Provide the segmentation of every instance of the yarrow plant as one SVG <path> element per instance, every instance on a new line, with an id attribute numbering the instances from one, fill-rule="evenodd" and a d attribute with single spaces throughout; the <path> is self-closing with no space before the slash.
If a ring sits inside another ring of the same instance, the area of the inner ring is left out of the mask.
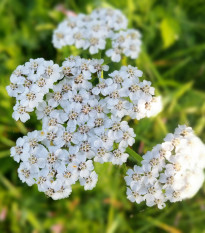
<path id="1" fill-rule="evenodd" d="M 20 163 L 18 171 L 19 178 L 30 186 L 34 184 L 38 185 L 38 190 L 55 200 L 68 197 L 72 191 L 72 185 L 79 181 L 85 190 L 92 190 L 96 185 L 98 177 L 94 169 L 94 162 L 104 163 L 109 162 L 115 165 L 121 165 L 126 162 L 130 154 L 137 154 L 130 148 L 135 142 L 135 133 L 124 117 L 126 116 L 136 120 L 154 116 L 162 110 L 161 96 L 155 96 L 155 88 L 151 86 L 151 82 L 142 79 L 142 71 L 130 65 L 122 67 L 109 73 L 109 66 L 101 59 L 86 59 L 79 56 L 69 56 L 60 66 L 52 61 L 46 61 L 42 58 L 31 59 L 23 65 L 18 66 L 10 78 L 11 83 L 7 88 L 8 94 L 16 99 L 12 118 L 25 122 L 30 119 L 30 113 L 35 112 L 37 119 L 42 121 L 42 130 L 30 132 L 25 136 L 18 139 L 15 146 L 11 148 L 11 155 L 16 162 Z M 169 135 L 161 146 L 157 146 L 143 157 L 142 167 L 135 165 L 134 170 L 128 170 L 128 176 L 125 178 L 128 186 L 128 198 L 132 201 L 140 202 L 146 200 L 148 207 L 157 204 L 161 209 L 167 200 L 174 201 L 191 196 L 184 191 L 190 188 L 193 195 L 198 189 L 204 178 L 202 174 L 204 165 L 198 163 L 201 158 L 201 150 L 195 150 L 196 144 L 199 140 L 193 134 L 190 128 L 179 127 L 173 135 Z M 102 50 L 115 62 L 119 62 L 123 54 L 132 59 L 137 58 L 140 50 L 141 41 L 139 32 L 132 29 L 127 29 L 127 20 L 120 11 L 109 9 L 99 9 L 94 11 L 89 15 L 81 14 L 69 17 L 58 26 L 53 35 L 53 43 L 56 48 L 62 48 L 63 46 L 74 45 L 78 48 L 88 49 L 90 54 L 94 54 Z M 190 167 L 189 164 L 180 164 L 184 167 L 178 167 L 178 162 L 189 155 L 185 149 L 193 143 L 195 151 L 190 158 L 195 155 L 195 160 Z M 192 183 L 193 179 L 188 179 L 190 173 L 193 178 L 200 178 L 198 185 Z M 173 181 L 174 185 L 168 185 L 167 180 Z M 200 167 L 199 171 L 193 171 L 196 166 Z M 108 48 L 109 41 L 111 39 L 111 48 Z"/>
<path id="2" fill-rule="evenodd" d="M 176 127 L 174 134 L 169 133 L 164 139 L 164 142 L 155 146 L 152 150 L 147 152 L 142 158 L 141 166 L 134 165 L 134 169 L 129 169 L 125 178 L 128 187 L 127 190 L 127 196 L 130 201 L 140 203 L 146 200 L 146 205 L 149 206 L 157 205 L 160 209 L 165 207 L 165 201 L 176 202 L 184 199 L 193 197 L 200 188 L 204 182 L 205 154 L 205 146 L 197 136 L 195 136 L 191 128 L 183 125 Z"/>
<path id="3" fill-rule="evenodd" d="M 122 67 L 120 71 L 115 71 L 109 75 L 106 79 L 101 78 L 102 72 L 108 70 L 108 66 L 102 65 L 103 61 L 95 59 L 89 60 L 71 56 L 63 62 L 62 67 L 58 66 L 52 62 L 46 62 L 42 59 L 31 60 L 24 65 L 17 68 L 11 76 L 12 83 L 6 88 L 12 96 L 16 97 L 17 103 L 14 107 L 14 112 L 13 116 L 16 120 L 21 119 L 24 123 L 29 117 L 29 112 L 35 110 L 38 119 L 42 121 L 42 130 L 31 132 L 26 136 L 17 140 L 16 146 L 11 149 L 11 155 L 15 161 L 20 162 L 20 166 L 18 171 L 20 179 L 30 185 L 36 183 L 39 189 L 54 199 L 67 197 L 71 192 L 71 185 L 79 180 L 86 190 L 91 189 L 96 185 L 97 179 L 97 175 L 94 171 L 93 161 L 102 163 L 109 162 L 119 165 L 127 161 L 128 155 L 126 152 L 126 148 L 133 145 L 135 135 L 133 129 L 129 127 L 128 122 L 121 119 L 128 114 L 134 119 L 139 119 L 154 115 L 161 110 L 161 105 L 160 98 L 154 96 L 154 89 L 151 85 L 151 83 L 144 80 L 140 81 L 142 72 L 135 67 Z M 18 84 L 12 89 L 15 79 L 22 78 L 22 84 Z M 23 83 L 30 83 L 27 86 Z M 44 64 L 50 64 L 48 67 Z M 47 74 L 49 68 L 49 77 Z M 40 82 L 39 88 L 39 80 L 45 82 Z M 92 83 L 98 81 L 95 85 Z M 52 92 L 48 91 L 52 88 Z M 30 97 L 32 92 L 32 100 Z M 21 111 L 22 107 L 25 111 Z"/>
<path id="4" fill-rule="evenodd" d="M 59 24 L 57 29 L 54 32 L 52 41 L 55 48 L 61 48 L 65 46 L 73 45 L 84 50 L 88 49 L 90 54 L 97 54 L 101 50 L 106 50 L 106 56 L 110 57 L 113 62 L 120 62 L 122 54 L 135 60 L 139 55 L 141 43 L 141 35 L 139 31 L 132 29 L 127 29 L 127 20 L 120 10 L 116 10 L 103 8 L 92 11 L 90 15 L 80 14 L 75 16 L 70 16 L 65 20 Z M 111 42 L 111 47 L 108 46 L 110 40 Z"/>

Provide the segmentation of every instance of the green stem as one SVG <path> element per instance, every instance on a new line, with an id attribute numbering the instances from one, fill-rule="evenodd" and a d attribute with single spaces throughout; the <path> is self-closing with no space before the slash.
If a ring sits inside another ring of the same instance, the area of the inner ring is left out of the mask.
<path id="1" fill-rule="evenodd" d="M 143 159 L 141 156 L 132 149 L 131 149 L 129 146 L 126 150 L 127 153 L 133 157 L 131 158 L 134 158 L 137 162 L 141 164 L 141 162 Z"/>

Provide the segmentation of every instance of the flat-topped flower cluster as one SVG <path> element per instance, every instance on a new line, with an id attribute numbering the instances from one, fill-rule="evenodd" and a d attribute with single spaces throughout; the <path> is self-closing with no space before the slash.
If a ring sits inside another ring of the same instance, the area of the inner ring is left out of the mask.
<path id="1" fill-rule="evenodd" d="M 36 130 L 17 140 L 16 145 L 11 148 L 11 155 L 16 162 L 20 163 L 18 174 L 21 180 L 29 185 L 37 184 L 39 190 L 55 200 L 68 197 L 72 191 L 72 185 L 79 181 L 85 190 L 92 190 L 96 185 L 98 176 L 94 170 L 94 162 L 104 163 L 109 162 L 115 165 L 121 165 L 127 161 L 128 157 L 127 148 L 135 143 L 135 134 L 123 117 L 128 116 L 132 119 L 140 119 L 156 115 L 162 109 L 161 98 L 155 96 L 155 89 L 151 86 L 151 82 L 142 79 L 142 72 L 137 67 L 129 66 L 123 66 L 118 70 L 108 73 L 109 67 L 105 65 L 103 59 L 85 59 L 78 56 L 69 56 L 60 67 L 52 61 L 47 61 L 42 58 L 32 59 L 23 65 L 18 66 L 11 76 L 11 84 L 6 88 L 9 95 L 16 98 L 16 102 L 12 118 L 25 122 L 30 119 L 29 113 L 35 111 L 38 120 L 42 120 L 42 130 Z M 193 133 L 191 128 L 179 125 L 174 134 L 168 134 L 163 143 L 154 147 L 152 151 L 146 153 L 143 157 L 142 166 L 134 166 L 134 169 L 129 169 L 125 178 L 127 185 L 127 196 L 130 201 L 140 203 L 145 201 L 148 206 L 156 205 L 160 208 L 164 207 L 166 201 L 176 202 L 193 196 L 201 186 L 204 180 L 203 170 L 205 166 L 205 158 L 204 154 L 205 146 Z M 80 14 L 76 16 L 70 16 L 60 24 L 53 34 L 53 43 L 56 48 L 73 45 L 84 50 L 88 50 L 90 54 L 95 54 L 105 49 L 105 55 L 115 62 L 120 62 L 122 54 L 133 59 L 137 58 L 140 51 L 141 41 L 141 34 L 136 30 L 127 28 L 127 19 L 119 10 L 107 9 L 96 9 L 89 15 Z"/>
<path id="2" fill-rule="evenodd" d="M 115 62 L 120 62 L 122 54 L 132 59 L 136 59 L 139 55 L 141 43 L 141 35 L 138 30 L 131 29 L 127 29 L 127 20 L 121 11 L 107 8 L 100 9 L 92 10 L 91 15 L 79 14 L 75 16 L 70 16 L 65 20 L 58 25 L 57 29 L 54 30 L 53 37 L 52 41 L 55 48 L 61 48 L 65 46 L 69 46 L 74 45 L 76 48 L 86 50 L 88 49 L 90 54 L 95 54 L 102 50 L 106 50 L 106 55 L 111 58 L 111 60 Z M 111 40 L 111 48 L 106 47 L 108 40 Z"/>
<path id="3" fill-rule="evenodd" d="M 102 78 L 102 72 L 108 70 L 108 66 L 103 65 L 103 60 L 99 60 L 95 59 L 89 60 L 71 56 L 63 62 L 62 67 L 42 59 L 31 60 L 23 66 L 17 67 L 11 77 L 12 83 L 7 88 L 10 95 L 16 97 L 18 108 L 14 107 L 14 112 L 13 116 L 16 120 L 20 119 L 24 122 L 30 117 L 28 113 L 35 109 L 37 118 L 42 121 L 42 130 L 29 133 L 28 135 L 18 139 L 15 147 L 11 148 L 11 154 L 20 165 L 18 171 L 20 179 L 30 185 L 36 183 L 39 189 L 54 199 L 67 197 L 71 192 L 71 185 L 79 180 L 86 190 L 91 189 L 96 185 L 97 179 L 97 175 L 94 171 L 93 161 L 102 163 L 109 162 L 119 165 L 127 161 L 128 155 L 126 152 L 126 148 L 133 145 L 135 135 L 133 129 L 129 127 L 128 122 L 121 119 L 128 114 L 134 119 L 139 119 L 152 116 L 161 110 L 161 103 L 160 98 L 154 96 L 154 89 L 148 81 L 139 81 L 143 73 L 135 67 L 130 66 L 121 68 L 120 71 L 115 71 L 106 78 Z M 20 84 L 15 80 L 23 80 Z M 25 111 L 19 111 L 22 107 Z M 29 86 L 24 84 L 29 82 Z M 30 98 L 32 92 L 33 99 Z M 14 86 L 14 83 L 16 88 L 10 88 Z M 39 88 L 39 80 L 44 82 L 40 82 Z"/>
<path id="4" fill-rule="evenodd" d="M 140 203 L 146 200 L 146 205 L 149 206 L 157 205 L 160 209 L 165 207 L 165 201 L 176 202 L 184 199 L 193 197 L 200 188 L 204 182 L 205 154 L 205 146 L 197 136 L 195 136 L 191 128 L 183 125 L 176 127 L 174 134 L 169 134 L 164 138 L 164 142 L 155 146 L 152 150 L 143 155 L 142 166 L 134 166 L 134 169 L 129 169 L 125 178 L 128 187 L 127 190 L 127 196 L 130 201 Z"/>
<path id="5" fill-rule="evenodd" d="M 10 78 L 11 83 L 6 88 L 9 95 L 16 98 L 16 104 L 14 107 L 14 111 L 12 117 L 16 120 L 20 119 L 22 122 L 26 122 L 30 117 L 28 113 L 33 111 L 35 107 L 37 107 L 39 103 L 43 101 L 44 95 L 48 93 L 53 87 L 54 82 L 55 82 L 62 78 L 61 71 L 59 65 L 53 63 L 53 61 L 47 61 L 42 58 L 37 59 L 31 59 L 23 65 L 19 65 L 12 74 Z"/>

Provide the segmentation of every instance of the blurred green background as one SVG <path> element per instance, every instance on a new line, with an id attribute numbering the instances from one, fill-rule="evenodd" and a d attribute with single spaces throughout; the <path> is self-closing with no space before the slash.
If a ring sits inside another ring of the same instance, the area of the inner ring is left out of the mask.
<path id="1" fill-rule="evenodd" d="M 161 142 L 166 133 L 172 132 L 178 124 L 187 124 L 193 127 L 196 133 L 205 142 L 204 130 L 205 126 L 205 7 L 204 0 L 174 0 L 170 1 L 148 0 L 109 0 L 105 1 L 77 0 L 62 1 L 48 0 L 0 0 L 0 7 L 0 233 L 8 233 L 31 233 L 52 232 L 56 233 L 71 232 L 123 233 L 136 232 L 165 232 L 178 233 L 182 232 L 201 233 L 205 232 L 205 185 L 193 199 L 173 204 L 168 204 L 165 209 L 159 211 L 156 207 L 148 208 L 143 204 L 139 205 L 130 203 L 126 198 L 124 177 L 126 170 L 126 166 L 119 167 L 110 164 L 96 165 L 96 170 L 99 175 L 99 182 L 94 190 L 85 192 L 78 184 L 74 186 L 72 195 L 67 200 L 53 201 L 37 191 L 36 187 L 29 187 L 17 178 L 17 165 L 9 155 L 9 148 L 14 145 L 17 138 L 37 128 L 41 128 L 34 115 L 31 120 L 25 124 L 14 121 L 11 116 L 14 100 L 8 96 L 4 87 L 9 84 L 9 76 L 16 66 L 25 62 L 32 58 L 43 57 L 47 59 L 52 59 L 56 62 L 61 62 L 69 53 L 78 54 L 75 49 L 56 51 L 51 44 L 52 31 L 64 17 L 63 13 L 59 11 L 57 5 L 62 3 L 65 8 L 77 12 L 90 13 L 95 7 L 108 6 L 121 9 L 128 18 L 130 27 L 139 29 L 143 35 L 143 50 L 138 61 L 123 60 L 123 64 L 137 65 L 144 73 L 144 77 L 152 82 L 158 93 L 162 95 L 164 106 L 163 112 L 155 118 L 131 122 L 137 135 L 134 148 L 141 156 L 154 145 Z M 129 161 L 127 166 L 133 166 L 133 162 Z"/>

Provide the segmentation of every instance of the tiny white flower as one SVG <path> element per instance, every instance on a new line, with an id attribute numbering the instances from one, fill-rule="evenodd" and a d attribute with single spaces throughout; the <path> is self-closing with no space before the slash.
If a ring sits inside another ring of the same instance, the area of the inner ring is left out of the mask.
<path id="1" fill-rule="evenodd" d="M 33 185 L 35 182 L 34 178 L 35 178 L 38 172 L 38 170 L 34 170 L 32 169 L 31 171 L 30 167 L 31 168 L 29 164 L 27 163 L 22 163 L 24 162 L 20 163 L 20 165 L 18 169 L 18 175 L 20 179 L 22 182 L 26 182 L 29 186 Z"/>
<path id="2" fill-rule="evenodd" d="M 127 197 L 131 202 L 135 202 L 139 204 L 140 203 L 145 199 L 142 198 L 144 197 L 140 195 L 137 191 L 138 190 L 132 190 L 129 188 L 127 188 L 127 193 L 126 191 Z"/>
<path id="3" fill-rule="evenodd" d="M 117 48 L 109 49 L 106 51 L 106 56 L 110 57 L 113 62 L 119 62 L 121 60 L 121 56 L 122 50 L 120 48 L 116 47 Z"/>
<path id="4" fill-rule="evenodd" d="M 32 88 L 30 89 L 27 88 L 18 99 L 20 100 L 20 104 L 23 106 L 30 108 L 34 109 L 35 107 L 39 105 L 37 104 L 43 101 L 43 98 L 44 94 L 40 92 L 36 92 L 36 90 Z"/>
<path id="5" fill-rule="evenodd" d="M 44 118 L 44 117 L 48 117 L 52 111 L 53 109 L 53 107 L 49 105 L 46 105 L 48 104 L 44 101 L 43 101 L 39 103 L 36 109 L 36 113 L 37 117 L 38 120 Z"/>
<path id="6" fill-rule="evenodd" d="M 144 176 L 142 176 L 144 172 L 142 168 L 139 166 L 135 165 L 133 171 L 132 169 L 128 169 L 127 174 L 128 176 L 125 177 L 126 184 L 131 187 L 140 187 L 142 185 L 143 177 Z"/>
<path id="7" fill-rule="evenodd" d="M 99 80 L 99 84 L 98 84 L 94 87 L 93 87 L 92 92 L 95 96 L 96 95 L 102 94 L 104 96 L 108 95 L 110 92 L 110 86 L 113 82 L 112 79 L 104 79 L 100 78 Z"/>
<path id="8" fill-rule="evenodd" d="M 62 173 L 58 173 L 56 177 L 58 178 L 56 179 L 62 180 L 64 184 L 71 186 L 69 185 L 75 184 L 78 179 L 78 175 L 79 176 L 77 171 L 76 170 L 71 168 L 72 167 L 66 167 L 64 171 Z"/>
<path id="9" fill-rule="evenodd" d="M 100 35 L 92 34 L 91 35 L 87 37 L 89 37 L 88 43 L 86 47 L 89 47 L 89 50 L 90 54 L 94 54 L 98 53 L 99 50 L 101 50 L 105 49 L 106 42 L 104 38 L 103 40 L 102 36 L 101 38 Z"/>
<path id="10" fill-rule="evenodd" d="M 22 158 L 23 157 L 29 153 L 30 148 L 27 144 L 26 146 L 25 139 L 26 138 L 18 138 L 16 142 L 16 146 L 12 147 L 10 151 L 11 153 L 11 157 L 13 157 L 16 162 L 19 162 Z"/>
<path id="11" fill-rule="evenodd" d="M 71 186 L 67 185 L 62 185 L 59 190 L 54 192 L 51 197 L 53 200 L 56 200 L 69 197 L 72 191 L 72 190 Z"/>
<path id="12" fill-rule="evenodd" d="M 94 151 L 96 155 L 95 154 L 94 161 L 97 162 L 101 163 L 108 162 L 110 158 L 110 150 L 107 149 L 101 146 L 97 146 L 99 147 L 96 147 Z"/>
<path id="13" fill-rule="evenodd" d="M 18 102 L 17 102 L 13 109 L 14 109 L 14 111 L 12 115 L 12 116 L 16 121 L 20 119 L 23 122 L 25 122 L 30 119 L 30 115 L 27 113 L 30 112 L 34 109 L 27 107 L 29 106 L 24 106 L 22 105 Z"/>
<path id="14" fill-rule="evenodd" d="M 96 185 L 98 178 L 98 174 L 97 176 L 96 172 L 92 171 L 94 172 L 92 172 L 87 176 L 83 178 L 80 178 L 80 184 L 85 187 L 83 188 L 86 190 L 92 190 Z"/>
<path id="15" fill-rule="evenodd" d="M 130 65 L 126 66 L 122 66 L 121 68 L 121 72 L 122 71 L 126 72 L 129 78 L 138 78 L 142 77 L 143 73 L 143 72 L 136 67 L 134 67 Z"/>
<path id="16" fill-rule="evenodd" d="M 44 61 L 42 65 L 38 68 L 37 73 L 39 75 L 45 75 L 46 78 L 49 78 L 53 80 L 54 82 L 62 78 L 61 75 L 61 67 L 60 69 L 59 65 L 56 64 L 55 65 L 53 61 Z"/>
<path id="17" fill-rule="evenodd" d="M 86 155 L 84 154 L 78 154 L 76 158 L 69 166 L 78 171 L 80 177 L 85 177 L 89 175 L 89 174 L 94 168 L 92 160 L 86 160 Z"/>
<path id="18" fill-rule="evenodd" d="M 108 134 L 109 137 L 114 140 L 118 140 L 122 138 L 123 136 L 123 132 L 122 128 L 128 123 L 124 121 L 122 122 L 121 123 L 119 118 L 114 118 L 114 117 L 111 119 L 112 121 L 111 129 L 109 129 Z"/>
<path id="19" fill-rule="evenodd" d="M 115 165 L 121 165 L 126 162 L 128 157 L 130 156 L 121 149 L 117 149 L 115 150 L 111 153 L 111 156 L 110 161 Z"/>
<path id="20" fill-rule="evenodd" d="M 134 130 L 128 126 L 127 122 L 123 121 L 121 123 L 121 127 L 123 134 L 122 138 L 119 139 L 119 137 L 116 141 L 118 144 L 119 142 L 119 148 L 125 149 L 129 146 L 132 146 L 133 145 L 135 141 L 134 137 L 137 135 L 134 134 Z"/>
<path id="21" fill-rule="evenodd" d="M 113 147 L 114 139 L 110 138 L 107 133 L 108 132 L 105 132 L 101 133 L 103 134 L 97 135 L 93 138 L 93 142 L 92 142 L 94 147 L 99 147 L 101 146 L 109 150 L 109 149 Z"/>
<path id="22" fill-rule="evenodd" d="M 11 82 L 10 85 L 7 86 L 6 89 L 8 93 L 9 96 L 14 97 L 18 97 L 18 95 L 24 92 L 25 88 L 22 84 L 16 84 Z"/>

